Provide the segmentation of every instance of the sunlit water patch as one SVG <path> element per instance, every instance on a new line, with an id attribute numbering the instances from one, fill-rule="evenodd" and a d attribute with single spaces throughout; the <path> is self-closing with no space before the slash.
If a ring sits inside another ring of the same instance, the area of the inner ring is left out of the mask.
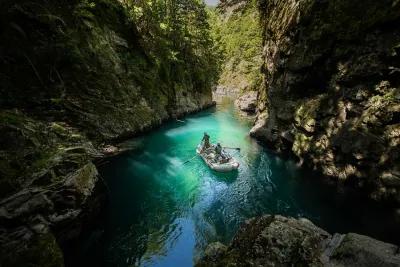
<path id="1" fill-rule="evenodd" d="M 158 266 L 163 267 L 192 266 L 194 261 L 204 250 L 207 244 L 214 241 L 228 242 L 243 221 L 251 217 L 264 214 L 281 214 L 296 217 L 305 217 L 331 232 L 358 232 L 395 242 L 393 220 L 389 215 L 354 195 L 337 194 L 333 188 L 322 185 L 317 177 L 309 172 L 299 169 L 294 162 L 273 155 L 248 136 L 251 125 L 251 120 L 244 118 L 234 111 L 232 104 L 205 111 L 189 117 L 183 122 L 170 123 L 146 136 L 132 141 L 137 149 L 113 159 L 99 170 L 107 183 L 110 194 L 110 202 L 106 212 L 104 227 L 101 237 L 91 241 L 81 251 L 81 263 L 108 266 Z M 200 158 L 195 155 L 195 148 L 202 138 L 203 132 L 207 132 L 211 137 L 212 142 L 221 142 L 223 146 L 240 147 L 240 151 L 229 150 L 240 163 L 240 169 L 236 172 L 222 174 L 211 171 Z"/>

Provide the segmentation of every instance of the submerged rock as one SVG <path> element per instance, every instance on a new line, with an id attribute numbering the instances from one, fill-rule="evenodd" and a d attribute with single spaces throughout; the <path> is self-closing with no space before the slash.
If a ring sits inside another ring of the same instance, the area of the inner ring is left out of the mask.
<path id="1" fill-rule="evenodd" d="M 244 223 L 228 247 L 218 243 L 210 244 L 206 250 L 205 256 L 196 265 L 197 267 L 247 266 L 372 266 L 400 266 L 400 255 L 397 247 L 365 236 L 354 234 L 341 235 L 337 234 L 332 236 L 306 219 L 297 219 L 268 215 L 262 217 L 250 219 Z"/>

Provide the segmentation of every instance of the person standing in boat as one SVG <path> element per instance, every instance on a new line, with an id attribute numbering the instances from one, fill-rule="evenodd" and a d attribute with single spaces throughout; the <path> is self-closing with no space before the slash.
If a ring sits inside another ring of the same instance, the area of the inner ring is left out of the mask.
<path id="1" fill-rule="evenodd" d="M 209 148 L 211 146 L 210 143 L 210 136 L 205 132 L 204 131 L 204 135 L 202 140 L 203 144 L 202 148 L 202 152 Z"/>

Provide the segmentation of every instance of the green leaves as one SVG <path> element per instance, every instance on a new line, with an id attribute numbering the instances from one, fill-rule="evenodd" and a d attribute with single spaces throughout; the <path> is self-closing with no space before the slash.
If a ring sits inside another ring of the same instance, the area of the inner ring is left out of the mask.
<path id="1" fill-rule="evenodd" d="M 135 18 L 141 18 L 144 14 L 143 8 L 136 6 L 134 6 L 133 9 L 133 11 Z"/>
<path id="2" fill-rule="evenodd" d="M 209 8 L 208 12 L 210 19 L 210 23 L 212 26 L 211 34 L 214 41 L 215 48 L 221 55 L 221 59 L 222 71 L 219 83 L 233 88 L 240 87 L 240 84 L 248 84 L 247 90 L 254 90 L 261 84 L 261 74 L 259 70 L 261 63 L 262 46 L 261 35 L 261 28 L 259 21 L 256 3 L 249 1 L 244 7 L 240 7 L 232 12 L 226 12 L 222 9 Z"/>
<path id="3" fill-rule="evenodd" d="M 195 0 L 127 0 L 126 2 L 127 12 L 141 35 L 141 43 L 153 58 L 157 59 L 159 66 L 163 66 L 161 72 L 164 78 L 168 77 L 172 86 L 175 82 L 184 83 L 198 90 L 210 89 L 211 85 L 217 80 L 217 56 L 214 52 L 207 12 L 203 1 Z M 175 64 L 179 64 L 179 69 Z"/>

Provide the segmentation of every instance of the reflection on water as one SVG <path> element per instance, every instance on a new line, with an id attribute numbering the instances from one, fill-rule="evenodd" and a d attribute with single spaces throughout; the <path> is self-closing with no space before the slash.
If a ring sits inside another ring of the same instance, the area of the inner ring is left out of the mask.
<path id="1" fill-rule="evenodd" d="M 110 163 L 102 167 L 101 172 L 108 184 L 110 191 L 110 204 L 107 211 L 105 229 L 101 241 L 94 242 L 83 252 L 85 260 L 97 265 L 118 266 L 193 266 L 193 260 L 201 254 L 208 243 L 215 241 L 228 242 L 243 221 L 248 218 L 267 213 L 309 218 L 314 222 L 332 232 L 358 232 L 368 234 L 393 241 L 388 233 L 394 230 L 386 213 L 364 203 L 354 195 L 351 200 L 346 196 L 337 194 L 331 189 L 318 183 L 318 179 L 312 179 L 311 174 L 297 168 L 294 163 L 275 156 L 247 136 L 252 122 L 244 119 L 234 112 L 233 108 L 229 105 L 206 111 L 188 118 L 184 122 L 171 123 L 147 136 L 133 141 L 138 149 L 113 159 Z M 240 152 L 234 150 L 230 151 L 240 162 L 239 171 L 225 174 L 211 171 L 199 157 L 194 157 L 196 147 L 205 131 L 209 133 L 212 142 L 220 142 L 225 146 L 241 148 Z M 193 159 L 185 164 L 188 159 Z"/>

